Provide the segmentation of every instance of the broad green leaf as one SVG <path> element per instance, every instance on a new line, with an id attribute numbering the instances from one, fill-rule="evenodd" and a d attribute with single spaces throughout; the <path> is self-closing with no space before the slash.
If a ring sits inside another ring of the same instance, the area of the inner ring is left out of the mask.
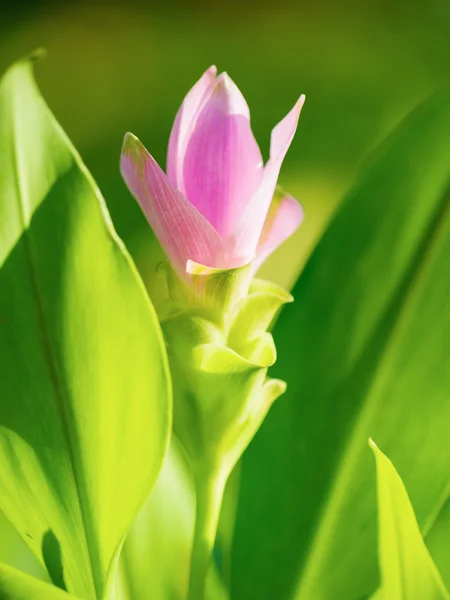
<path id="1" fill-rule="evenodd" d="M 10 523 L 6 518 L 2 512 L 0 512 L 0 564 L 4 563 L 8 565 L 35 577 L 46 580 L 48 577 L 44 569 L 30 549 Z"/>
<path id="2" fill-rule="evenodd" d="M 371 440 L 370 444 L 376 459 L 379 536 L 378 547 L 382 586 L 376 597 L 380 600 L 448 600 L 449 596 L 422 537 L 408 494 L 399 475 L 390 461 Z"/>
<path id="3" fill-rule="evenodd" d="M 449 186 L 450 182 L 450 94 L 437 95 L 418 110 L 384 144 L 324 234 L 293 290 L 294 304 L 284 309 L 273 331 L 279 359 L 270 374 L 287 381 L 287 393 L 272 409 L 244 458 L 233 556 L 232 599 L 243 600 L 253 595 L 259 599 L 328 600 L 332 598 L 358 600 L 373 593 L 377 586 L 375 479 L 365 444 L 370 434 L 376 438 L 401 471 L 415 507 L 420 526 L 429 526 L 448 495 L 450 475 L 450 445 L 442 443 L 450 426 L 450 308 L 450 278 L 446 276 L 450 262 Z"/>
<path id="4" fill-rule="evenodd" d="M 20 571 L 6 565 L 0 563 L 0 600 L 76 600 L 75 596 L 70 595 L 66 592 L 52 585 L 37 579 Z"/>
<path id="5" fill-rule="evenodd" d="M 107 590 L 107 580 L 128 529 L 154 483 L 162 463 L 170 428 L 170 386 L 164 347 L 157 319 L 133 264 L 114 231 L 98 188 L 40 96 L 33 79 L 31 63 L 25 60 L 13 66 L 1 80 L 0 93 L 0 507 L 44 565 L 55 583 L 85 600 L 102 598 Z"/>
<path id="6" fill-rule="evenodd" d="M 423 530 L 427 546 L 448 590 L 450 586 L 450 495 L 446 495 L 444 504 L 436 511 L 437 517 L 432 516 L 429 520 L 429 524 L 425 523 Z"/>
<path id="7" fill-rule="evenodd" d="M 186 597 L 189 572 L 195 508 L 195 501 L 192 482 L 190 478 L 186 463 L 177 443 L 173 439 L 170 451 L 167 455 L 160 475 L 156 484 L 132 528 L 124 546 L 121 562 L 130 600 L 146 600 L 152 598 L 160 600 L 170 600 Z"/>

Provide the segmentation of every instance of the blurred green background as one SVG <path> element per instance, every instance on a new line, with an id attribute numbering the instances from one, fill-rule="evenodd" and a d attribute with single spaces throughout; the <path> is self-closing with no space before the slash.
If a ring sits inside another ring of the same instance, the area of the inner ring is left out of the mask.
<path id="1" fill-rule="evenodd" d="M 12 61 L 41 45 L 48 49 L 48 58 L 38 66 L 37 77 L 47 101 L 81 153 L 105 195 L 117 229 L 139 263 L 144 264 L 149 234 L 147 225 L 121 181 L 117 166 L 124 131 L 130 130 L 140 137 L 154 156 L 164 165 L 167 142 L 174 116 L 186 92 L 210 63 L 228 72 L 242 90 L 250 105 L 254 131 L 266 158 L 271 128 L 286 114 L 301 92 L 307 99 L 297 135 L 282 170 L 281 184 L 299 198 L 307 213 L 303 227 L 268 263 L 264 273 L 284 284 L 291 282 L 303 257 L 357 173 L 362 161 L 395 124 L 415 106 L 450 79 L 450 3 L 446 0 L 300 0 L 289 2 L 162 1 L 158 2 L 55 2 L 44 3 L 9 2 L 9 8 L 3 8 L 0 26 L 0 67 L 3 71 Z"/>
<path id="2" fill-rule="evenodd" d="M 174 116 L 186 92 L 211 63 L 228 72 L 241 89 L 250 105 L 254 132 L 266 158 L 271 128 L 285 115 L 302 92 L 307 98 L 296 137 L 282 169 L 280 184 L 300 199 L 305 209 L 305 222 L 299 231 L 265 264 L 263 275 L 290 286 L 323 227 L 354 180 L 367 156 L 404 115 L 450 80 L 450 2 L 446 0 L 337 0 L 257 2 L 194 1 L 164 2 L 54 2 L 41 3 L 15 2 L 3 7 L 0 23 L 0 69 L 39 46 L 46 47 L 49 57 L 37 67 L 38 80 L 46 100 L 80 152 L 104 194 L 117 229 L 144 273 L 152 236 L 143 216 L 121 181 L 118 166 L 121 143 L 126 130 L 136 133 L 163 167 L 167 143 Z M 0 543 L 0 559 L 29 569 L 33 566 L 18 540 L 5 527 Z"/>

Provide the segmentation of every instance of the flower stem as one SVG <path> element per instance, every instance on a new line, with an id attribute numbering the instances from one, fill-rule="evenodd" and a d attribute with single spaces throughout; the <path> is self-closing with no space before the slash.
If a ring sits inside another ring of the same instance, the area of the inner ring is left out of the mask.
<path id="1" fill-rule="evenodd" d="M 215 469 L 204 469 L 195 473 L 196 503 L 196 510 L 195 527 L 191 563 L 188 600 L 204 600 L 205 596 L 206 580 L 211 562 L 225 486 L 227 477 L 222 471 Z"/>

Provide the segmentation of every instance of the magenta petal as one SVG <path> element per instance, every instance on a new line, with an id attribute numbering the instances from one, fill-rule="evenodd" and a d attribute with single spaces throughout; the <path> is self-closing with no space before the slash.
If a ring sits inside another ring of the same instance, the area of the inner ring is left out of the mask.
<path id="1" fill-rule="evenodd" d="M 210 267 L 226 267 L 220 263 L 220 258 L 223 254 L 224 243 L 213 227 L 208 222 L 184 197 L 181 193 L 172 186 L 165 174 L 137 138 L 128 132 L 125 137 L 121 158 L 121 172 L 128 187 L 139 203 L 141 207 L 173 266 L 184 277 L 186 273 L 186 264 L 189 259 Z"/>
<path id="2" fill-rule="evenodd" d="M 235 227 L 260 183 L 263 170 L 263 164 L 261 154 L 250 127 L 249 111 L 246 101 L 239 90 L 225 72 L 217 78 L 216 83 L 197 119 L 184 156 L 183 180 L 184 184 L 181 190 L 192 204 L 196 207 L 223 237 L 228 236 Z"/>
<path id="3" fill-rule="evenodd" d="M 270 207 L 256 251 L 256 257 L 253 262 L 253 266 L 255 271 L 259 268 L 272 252 L 297 230 L 303 219 L 303 211 L 300 205 L 296 199 L 290 196 L 281 195 L 276 193 Z"/>
<path id="4" fill-rule="evenodd" d="M 181 191 L 183 188 L 183 162 L 185 150 L 196 121 L 196 117 L 203 106 L 214 86 L 217 70 L 215 66 L 211 66 L 202 76 L 189 92 L 186 96 L 178 112 L 173 125 L 169 140 L 167 160 L 167 174 L 172 185 Z"/>
<path id="5" fill-rule="evenodd" d="M 273 129 L 271 137 L 270 158 L 264 169 L 264 173 L 260 185 L 247 207 L 235 231 L 227 241 L 228 248 L 233 248 L 233 252 L 249 261 L 254 259 L 257 246 L 275 190 L 282 163 L 296 132 L 298 121 L 305 98 L 303 94 L 293 108 L 279 124 Z"/>

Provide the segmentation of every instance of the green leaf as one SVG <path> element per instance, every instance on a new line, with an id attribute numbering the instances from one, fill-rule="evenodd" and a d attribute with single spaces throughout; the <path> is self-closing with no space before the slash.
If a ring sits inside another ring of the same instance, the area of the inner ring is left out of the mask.
<path id="1" fill-rule="evenodd" d="M 436 511 L 437 517 L 433 515 L 430 521 L 429 525 L 425 524 L 424 529 L 424 534 L 427 546 L 440 573 L 447 588 L 450 588 L 450 547 L 449 543 L 450 537 L 450 496 L 446 495 L 445 503 Z"/>
<path id="2" fill-rule="evenodd" d="M 46 580 L 48 577 L 44 569 L 30 549 L 0 510 L 0 564 L 5 563 L 8 565 L 35 577 Z"/>
<path id="3" fill-rule="evenodd" d="M 161 466 L 170 430 L 170 385 L 165 351 L 158 322 L 135 268 L 112 227 L 103 199 L 81 160 L 47 108 L 34 83 L 30 61 L 22 61 L 9 69 L 0 85 L 0 463 L 0 507 L 44 565 L 56 584 L 85 599 L 102 598 L 108 591 L 107 582 L 128 529 L 154 483 Z"/>
<path id="4" fill-rule="evenodd" d="M 169 600 L 186 597 L 194 522 L 195 502 L 193 487 L 185 459 L 174 438 L 167 455 L 160 475 L 156 484 L 133 526 L 125 543 L 121 560 L 121 564 L 130 600 L 146 600 L 150 598 L 161 600 Z"/>
<path id="5" fill-rule="evenodd" d="M 370 434 L 376 438 L 401 471 L 414 504 L 420 526 L 429 526 L 448 496 L 450 445 L 444 444 L 450 425 L 450 368 L 450 279 L 447 275 L 450 259 L 449 185 L 450 181 L 450 94 L 437 95 L 415 112 L 379 150 L 375 159 L 342 206 L 313 253 L 293 292 L 295 303 L 284 309 L 273 331 L 279 359 L 270 374 L 287 381 L 287 395 L 274 405 L 243 460 L 242 482 L 233 552 L 232 599 L 243 600 L 254 595 L 261 600 L 295 598 L 299 600 L 359 599 L 371 594 L 377 586 L 375 479 L 365 444 Z"/>
<path id="6" fill-rule="evenodd" d="M 72 596 L 56 587 L 17 570 L 4 564 L 0 563 L 0 599 L 6 600 L 75 600 L 75 596 Z"/>
<path id="7" fill-rule="evenodd" d="M 124 600 L 170 600 L 186 598 L 187 593 L 195 514 L 195 497 L 192 476 L 188 463 L 179 443 L 173 435 L 170 448 L 166 456 L 162 470 L 157 482 L 134 524 L 126 540 L 120 561 L 121 580 L 124 593 Z M 227 597 L 216 568 L 211 568 L 207 582 L 207 600 L 221 600 Z"/>
<path id="8" fill-rule="evenodd" d="M 409 497 L 401 479 L 390 460 L 384 455 L 374 442 L 370 440 L 370 445 L 375 455 L 378 487 L 379 557 L 382 586 L 376 598 L 403 600 L 448 600 L 449 596 L 422 537 Z"/>

